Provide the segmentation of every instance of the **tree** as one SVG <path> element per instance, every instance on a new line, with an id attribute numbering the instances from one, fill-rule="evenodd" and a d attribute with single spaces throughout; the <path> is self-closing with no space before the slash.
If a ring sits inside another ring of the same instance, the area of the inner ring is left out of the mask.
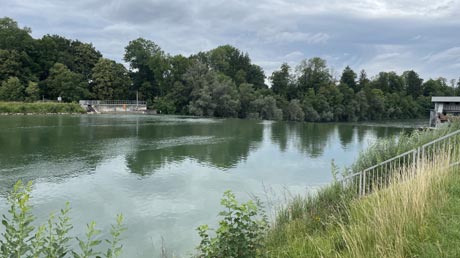
<path id="1" fill-rule="evenodd" d="M 238 49 L 230 45 L 223 45 L 204 53 L 199 53 L 193 58 L 197 58 L 201 62 L 208 65 L 213 70 L 229 77 L 238 85 L 242 83 L 248 83 L 253 85 L 257 89 L 266 88 L 265 81 L 265 76 L 261 67 L 251 63 L 248 53 L 243 53 Z"/>
<path id="2" fill-rule="evenodd" d="M 235 85 L 229 77 L 225 76 L 218 76 L 214 82 L 211 86 L 212 90 L 212 101 L 215 105 L 215 110 L 213 115 L 219 117 L 237 117 L 240 107 L 240 103 L 238 93 Z"/>
<path id="3" fill-rule="evenodd" d="M 290 69 L 289 65 L 287 63 L 283 63 L 280 68 L 280 70 L 276 71 L 273 72 L 270 78 L 272 86 L 271 87 L 272 91 L 276 94 L 277 94 L 286 98 L 288 94 L 288 89 L 290 85 L 291 82 Z"/>
<path id="4" fill-rule="evenodd" d="M 88 81 L 91 77 L 92 69 L 93 69 L 102 56 L 100 52 L 96 50 L 92 44 L 88 44 L 77 41 L 73 41 L 71 45 L 72 56 L 74 57 L 74 67 L 73 71 L 82 74 Z"/>
<path id="5" fill-rule="evenodd" d="M 266 120 L 280 120 L 283 118 L 283 114 L 282 110 L 278 108 L 276 104 L 276 100 L 271 96 L 259 96 L 261 97 L 257 99 L 251 103 L 251 110 L 253 115 L 251 116 L 254 118 L 258 118 Z M 257 114 L 257 117 L 254 117 L 254 114 Z"/>
<path id="6" fill-rule="evenodd" d="M 19 27 L 17 22 L 12 19 L 8 17 L 3 17 L 5 18 L 0 18 L 0 49 L 8 50 L 27 51 L 34 49 L 34 43 L 33 39 L 30 35 L 31 29 L 26 27 L 22 28 Z"/>
<path id="7" fill-rule="evenodd" d="M 369 86 L 369 82 L 370 82 L 368 78 L 367 79 L 367 74 L 364 69 L 360 71 L 360 73 L 356 90 L 354 91 L 357 92 Z"/>
<path id="8" fill-rule="evenodd" d="M 127 69 L 121 64 L 119 64 L 114 61 L 105 58 L 101 58 L 94 67 L 92 71 L 92 81 L 94 85 L 93 89 L 96 99 L 108 100 L 119 99 L 128 99 L 128 92 L 131 85 L 131 81 L 129 77 Z"/>
<path id="9" fill-rule="evenodd" d="M 61 96 L 63 101 L 77 101 L 86 98 L 89 94 L 86 84 L 82 75 L 73 72 L 68 69 L 65 65 L 60 63 L 56 63 L 50 70 L 50 75 L 45 81 L 48 91 L 48 97 L 55 99 Z"/>
<path id="10" fill-rule="evenodd" d="M 352 89 L 357 92 L 358 90 L 356 81 L 357 77 L 357 74 L 348 66 L 347 65 L 343 72 L 341 77 L 340 82 L 347 85 Z"/>
<path id="11" fill-rule="evenodd" d="M 422 87 L 423 79 L 419 78 L 418 74 L 412 70 L 411 71 L 407 71 L 403 73 L 404 80 L 406 89 L 408 95 L 410 95 L 415 99 L 419 97 L 419 96 L 423 94 L 423 89 Z"/>
<path id="12" fill-rule="evenodd" d="M 244 83 L 240 84 L 238 88 L 239 92 L 240 104 L 241 105 L 239 117 L 241 118 L 245 118 L 249 117 L 250 110 L 251 106 L 251 104 L 257 97 L 256 92 L 252 84 Z"/>
<path id="13" fill-rule="evenodd" d="M 38 83 L 30 81 L 29 80 L 28 86 L 25 90 L 25 91 L 27 95 L 26 100 L 31 101 L 37 101 L 39 98 L 40 100 L 40 90 L 38 86 Z"/>
<path id="14" fill-rule="evenodd" d="M 327 65 L 325 60 L 318 57 L 315 57 L 308 60 L 304 60 L 296 67 L 297 77 L 297 82 L 299 93 L 303 94 L 307 92 L 309 88 L 313 88 L 317 93 L 320 87 L 326 85 L 330 84 L 332 81 L 332 77 L 328 70 Z"/>
<path id="15" fill-rule="evenodd" d="M 21 71 L 23 67 L 23 66 L 19 52 L 16 50 L 8 50 L 0 49 L 0 81 L 6 80 L 10 77 L 17 77 L 21 76 Z"/>
<path id="16" fill-rule="evenodd" d="M 287 116 L 288 120 L 295 121 L 304 121 L 305 117 L 305 113 L 303 112 L 302 107 L 299 100 L 295 99 L 293 100 L 291 100 L 288 106 L 287 111 Z"/>
<path id="17" fill-rule="evenodd" d="M 0 89 L 0 100 L 11 101 L 23 101 L 24 99 L 24 92 L 25 88 L 17 77 L 10 77 L 10 78 L 2 83 Z"/>
<path id="18" fill-rule="evenodd" d="M 124 60 L 130 64 L 131 75 L 135 89 L 139 90 L 140 97 L 152 101 L 154 96 L 164 95 L 160 88 L 163 81 L 163 76 L 167 68 L 166 56 L 159 46 L 152 41 L 141 38 L 139 38 L 130 42 L 125 48 Z"/>

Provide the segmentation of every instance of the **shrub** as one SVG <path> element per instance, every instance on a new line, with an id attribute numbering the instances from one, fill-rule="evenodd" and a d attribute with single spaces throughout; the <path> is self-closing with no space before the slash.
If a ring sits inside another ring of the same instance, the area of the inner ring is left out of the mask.
<path id="1" fill-rule="evenodd" d="M 4 214 L 2 217 L 2 224 L 5 228 L 0 241 L 0 253 L 1 257 L 32 257 L 36 258 L 43 257 L 67 257 L 84 258 L 96 256 L 102 253 L 95 250 L 100 248 L 102 242 L 94 238 L 102 232 L 95 229 L 96 222 L 89 222 L 85 240 L 77 239 L 80 250 L 72 250 L 70 246 L 72 238 L 68 236 L 70 231 L 73 227 L 69 215 L 70 210 L 70 205 L 67 203 L 65 208 L 61 210 L 58 216 L 51 214 L 46 224 L 40 226 L 36 228 L 33 225 L 35 221 L 30 203 L 31 181 L 26 186 L 19 180 L 14 186 L 12 191 L 7 197 L 7 201 L 10 207 L 8 211 L 8 216 Z M 122 248 L 120 234 L 127 229 L 123 226 L 123 216 L 118 214 L 116 222 L 112 227 L 110 234 L 112 238 L 105 241 L 109 247 L 103 256 L 107 258 L 112 258 L 117 257 L 121 254 Z"/>
<path id="2" fill-rule="evenodd" d="M 197 229 L 201 239 L 201 243 L 197 248 L 199 252 L 198 257 L 207 258 L 221 257 L 248 258 L 257 257 L 257 252 L 263 245 L 263 238 L 268 225 L 267 218 L 263 212 L 259 201 L 254 202 L 250 201 L 240 204 L 237 201 L 234 194 L 230 191 L 226 191 L 220 203 L 227 209 L 218 214 L 224 218 L 219 223 L 219 227 L 215 232 L 216 236 L 211 238 L 208 232 L 209 228 L 208 225 L 202 225 Z"/>

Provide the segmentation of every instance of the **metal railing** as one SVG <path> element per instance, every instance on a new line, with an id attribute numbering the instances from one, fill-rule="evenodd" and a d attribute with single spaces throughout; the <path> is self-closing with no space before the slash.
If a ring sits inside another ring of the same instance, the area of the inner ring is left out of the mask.
<path id="1" fill-rule="evenodd" d="M 90 105 L 92 106 L 97 105 L 146 105 L 146 101 L 126 100 L 80 100 L 79 103 L 81 105 Z"/>
<path id="2" fill-rule="evenodd" d="M 357 193 L 362 196 L 370 193 L 376 190 L 388 187 L 396 178 L 406 178 L 415 175 L 419 169 L 423 168 L 423 166 L 432 162 L 436 162 L 436 154 L 451 155 L 448 158 L 449 162 L 448 167 L 460 164 L 460 153 L 456 145 L 460 142 L 460 129 L 421 146 L 403 153 L 358 172 L 353 173 L 345 177 L 341 181 L 342 185 L 347 186 L 352 186 L 356 187 Z"/>

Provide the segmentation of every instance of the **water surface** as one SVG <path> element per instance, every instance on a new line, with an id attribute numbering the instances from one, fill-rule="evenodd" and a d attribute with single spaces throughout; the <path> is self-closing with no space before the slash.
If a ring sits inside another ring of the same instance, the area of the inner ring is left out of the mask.
<path id="1" fill-rule="evenodd" d="M 170 116 L 71 115 L 67 116 L 0 116 L 0 212 L 6 213 L 5 194 L 17 179 L 34 180 L 33 201 L 37 217 L 43 222 L 51 211 L 57 211 L 67 201 L 71 202 L 72 210 L 71 215 L 76 229 L 74 234 L 81 234 L 85 224 L 91 220 L 96 220 L 100 228 L 107 232 L 117 213 L 124 213 L 128 230 L 125 234 L 125 245 L 123 257 L 159 257 L 163 237 L 167 249 L 179 256 L 192 252 L 199 240 L 194 229 L 201 224 L 216 224 L 221 194 L 227 189 L 233 190 L 240 200 L 246 200 L 253 194 L 269 201 L 266 206 L 276 205 L 287 195 L 312 191 L 331 182 L 331 160 L 341 167 L 350 165 L 361 150 L 377 139 L 391 136 L 420 124 L 420 122 L 333 124 L 297 123 L 243 120 L 233 119 L 211 119 Z"/>

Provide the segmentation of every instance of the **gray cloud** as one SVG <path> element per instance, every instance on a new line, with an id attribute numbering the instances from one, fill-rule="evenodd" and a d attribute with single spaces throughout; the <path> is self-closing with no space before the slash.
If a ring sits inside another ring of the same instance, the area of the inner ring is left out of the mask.
<path id="1" fill-rule="evenodd" d="M 460 28 L 460 1 L 444 0 L 402 0 L 398 1 L 382 0 L 294 0 L 290 1 L 274 0 L 212 0 L 135 0 L 131 1 L 111 0 L 83 0 L 74 2 L 59 0 L 0 0 L 0 16 L 10 16 L 24 26 L 32 27 L 34 37 L 40 37 L 45 34 L 57 34 L 92 43 L 107 57 L 121 61 L 125 47 L 129 41 L 141 36 L 154 41 L 169 53 L 186 55 L 210 49 L 223 44 L 231 44 L 250 54 L 254 62 L 262 66 L 268 76 L 284 62 L 294 66 L 302 59 L 317 56 L 327 58 L 329 65 L 339 72 L 348 64 L 355 70 L 366 69 L 371 76 L 383 70 L 401 72 L 408 69 L 416 69 L 424 78 L 441 76 L 457 79 L 460 75 L 460 36 L 458 32 Z"/>

